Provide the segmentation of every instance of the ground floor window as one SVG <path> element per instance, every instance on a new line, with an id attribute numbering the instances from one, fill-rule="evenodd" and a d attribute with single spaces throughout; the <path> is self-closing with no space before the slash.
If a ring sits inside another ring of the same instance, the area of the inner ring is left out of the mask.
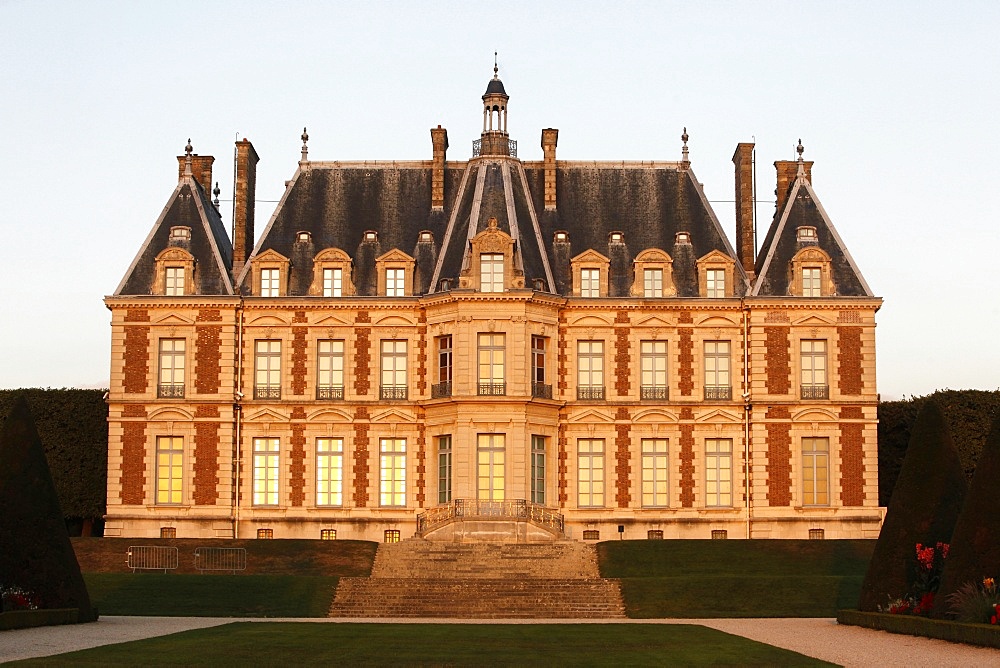
<path id="1" fill-rule="evenodd" d="M 732 439 L 706 439 L 706 506 L 713 507 L 732 507 Z"/>
<path id="2" fill-rule="evenodd" d="M 396 529 L 390 529 L 384 531 L 384 543 L 398 543 L 400 540 L 400 530 Z"/>
<path id="3" fill-rule="evenodd" d="M 182 504 L 182 489 L 183 469 L 182 465 L 183 453 L 183 438 L 174 436 L 159 436 L 157 440 L 156 469 L 156 503 L 162 505 Z"/>
<path id="4" fill-rule="evenodd" d="M 450 503 L 452 499 L 452 444 L 450 435 L 445 435 L 437 437 L 438 451 L 438 503 L 443 504 Z"/>
<path id="5" fill-rule="evenodd" d="M 500 501 L 504 499 L 505 485 L 505 434 L 479 434 L 477 446 L 477 498 L 483 500 Z"/>
<path id="6" fill-rule="evenodd" d="M 406 439 L 388 438 L 381 438 L 380 443 L 380 506 L 404 507 L 406 503 Z"/>
<path id="7" fill-rule="evenodd" d="M 829 505 L 829 482 L 828 478 L 829 460 L 829 438 L 807 437 L 802 439 L 803 485 L 803 505 L 822 506 Z"/>
<path id="8" fill-rule="evenodd" d="M 604 507 L 604 439 L 579 439 L 578 444 L 578 507 Z"/>
<path id="9" fill-rule="evenodd" d="M 668 490 L 668 439 L 642 439 L 641 443 L 642 451 L 642 506 L 647 507 L 665 507 L 669 505 Z"/>
<path id="10" fill-rule="evenodd" d="M 334 529 L 321 529 L 320 540 L 336 540 L 337 536 L 337 531 Z"/>
<path id="11" fill-rule="evenodd" d="M 267 528 L 258 528 L 257 531 L 257 539 L 273 539 L 273 529 Z"/>
<path id="12" fill-rule="evenodd" d="M 343 502 L 343 438 L 317 438 L 317 445 L 317 495 L 316 504 L 324 506 L 341 506 Z"/>
<path id="13" fill-rule="evenodd" d="M 279 444 L 279 438 L 253 438 L 253 506 L 278 506 Z"/>
<path id="14" fill-rule="evenodd" d="M 531 442 L 531 479 L 531 502 L 535 504 L 545 505 L 545 436 L 533 435 Z"/>

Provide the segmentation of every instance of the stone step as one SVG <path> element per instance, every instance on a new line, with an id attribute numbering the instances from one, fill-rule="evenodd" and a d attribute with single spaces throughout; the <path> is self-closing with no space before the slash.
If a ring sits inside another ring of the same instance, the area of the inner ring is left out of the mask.
<path id="1" fill-rule="evenodd" d="M 622 618 L 624 614 L 619 582 L 607 579 L 561 579 L 448 581 L 428 578 L 342 578 L 329 613 L 331 617 L 419 617 L 498 618 Z"/>

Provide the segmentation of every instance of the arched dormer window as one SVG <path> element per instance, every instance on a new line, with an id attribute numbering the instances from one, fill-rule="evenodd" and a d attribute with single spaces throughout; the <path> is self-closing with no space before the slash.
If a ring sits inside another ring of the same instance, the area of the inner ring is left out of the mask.
<path id="1" fill-rule="evenodd" d="M 793 256 L 790 266 L 789 294 L 793 296 L 811 297 L 832 296 L 836 295 L 837 290 L 832 277 L 832 265 L 830 257 L 821 249 L 815 246 L 807 246 Z"/>
<path id="2" fill-rule="evenodd" d="M 156 295 L 179 296 L 195 294 L 195 259 L 189 252 L 182 248 L 172 246 L 167 248 L 157 255 L 155 259 L 155 273 L 151 293 Z"/>
<path id="3" fill-rule="evenodd" d="M 460 287 L 469 288 L 486 293 L 501 293 L 511 288 L 524 288 L 523 273 L 515 268 L 515 245 L 511 236 L 499 229 L 496 218 L 490 218 L 486 229 L 476 235 L 470 242 L 470 249 L 460 277 Z"/>
<path id="4" fill-rule="evenodd" d="M 268 249 L 251 259 L 251 294 L 256 296 L 269 297 L 275 297 L 287 295 L 288 276 L 290 264 L 289 259 L 272 249 Z"/>
<path id="5" fill-rule="evenodd" d="M 676 290 L 673 279 L 672 270 L 672 258 L 664 251 L 655 248 L 645 250 L 639 253 L 633 262 L 634 272 L 634 279 L 630 292 L 632 296 L 651 298 L 669 297 L 676 296 Z"/>
<path id="6" fill-rule="evenodd" d="M 327 248 L 316 254 L 313 265 L 313 276 L 308 294 L 313 296 L 336 297 L 350 296 L 355 294 L 355 289 L 352 279 L 352 260 L 346 252 L 337 248 Z"/>
<path id="7" fill-rule="evenodd" d="M 609 280 L 610 262 L 609 258 L 594 250 L 590 249 L 570 259 L 573 282 L 572 294 L 575 296 L 597 298 L 609 296 Z"/>
<path id="8" fill-rule="evenodd" d="M 390 297 L 396 297 L 409 296 L 413 294 L 412 288 L 414 279 L 415 259 L 404 252 L 394 248 L 376 259 L 376 269 L 378 277 L 378 294 Z"/>
<path id="9" fill-rule="evenodd" d="M 722 298 L 734 296 L 735 278 L 735 260 L 718 250 L 714 250 L 697 260 L 697 266 L 700 296 L 710 298 Z"/>

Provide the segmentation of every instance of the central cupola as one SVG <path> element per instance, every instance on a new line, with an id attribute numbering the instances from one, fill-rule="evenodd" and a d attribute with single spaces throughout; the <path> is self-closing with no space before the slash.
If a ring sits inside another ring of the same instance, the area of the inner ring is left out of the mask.
<path id="1" fill-rule="evenodd" d="M 510 140 L 507 131 L 507 106 L 509 97 L 506 93 L 502 82 L 498 77 L 498 67 L 495 61 L 493 78 L 489 82 L 485 93 L 482 97 L 484 106 L 483 115 L 483 129 L 480 140 L 474 142 L 473 149 L 473 157 L 486 156 L 507 156 L 516 157 L 516 142 Z"/>

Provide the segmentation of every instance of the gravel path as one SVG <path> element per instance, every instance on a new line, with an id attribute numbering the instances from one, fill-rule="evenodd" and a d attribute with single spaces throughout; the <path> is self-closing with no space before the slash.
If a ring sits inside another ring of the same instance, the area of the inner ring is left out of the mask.
<path id="1" fill-rule="evenodd" d="M 787 619 L 666 619 L 644 620 L 505 620 L 399 619 L 261 619 L 103 616 L 97 623 L 37 628 L 0 632 L 0 662 L 51 655 L 98 646 L 124 642 L 241 621 L 265 623 L 280 621 L 319 623 L 487 623 L 631 623 L 654 624 L 698 624 L 846 666 L 905 666 L 909 668 L 928 666 L 1000 666 L 1000 650 L 990 649 L 894 634 L 857 627 L 838 625 L 834 619 L 791 618 Z"/>

